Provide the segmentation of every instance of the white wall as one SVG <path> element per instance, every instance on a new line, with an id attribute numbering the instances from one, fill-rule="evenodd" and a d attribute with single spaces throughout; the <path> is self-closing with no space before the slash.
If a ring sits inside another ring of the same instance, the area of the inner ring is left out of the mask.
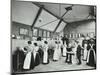
<path id="1" fill-rule="evenodd" d="M 21 2 L 15 1 L 13 0 L 12 3 L 12 21 L 13 21 L 25 24 L 30 25 L 32 25 L 33 22 L 39 9 L 40 8 L 35 5 L 31 3 L 33 2 Z"/>
<path id="2" fill-rule="evenodd" d="M 64 34 L 77 33 L 84 33 L 82 34 L 87 33 L 94 32 L 95 34 L 95 29 L 96 25 L 95 21 L 84 21 L 82 22 L 77 22 L 76 24 L 76 22 L 66 25 L 65 29 L 64 30 Z"/>
<path id="3" fill-rule="evenodd" d="M 24 40 L 12 39 L 12 43 L 11 41 L 12 45 L 11 47 L 12 51 L 11 49 L 12 53 L 16 50 L 16 47 L 18 47 L 22 48 L 26 46 L 27 46 L 27 41 L 29 40 Z"/>

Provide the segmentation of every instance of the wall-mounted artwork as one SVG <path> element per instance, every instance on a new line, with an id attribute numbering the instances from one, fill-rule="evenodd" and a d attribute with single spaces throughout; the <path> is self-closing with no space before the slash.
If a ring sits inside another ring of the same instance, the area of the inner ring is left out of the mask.
<path id="1" fill-rule="evenodd" d="M 22 28 L 20 28 L 20 35 L 28 35 L 29 32 L 28 29 Z"/>

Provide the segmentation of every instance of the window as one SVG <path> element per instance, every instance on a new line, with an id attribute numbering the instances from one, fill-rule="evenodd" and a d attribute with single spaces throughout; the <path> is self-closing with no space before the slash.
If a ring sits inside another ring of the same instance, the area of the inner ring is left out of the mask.
<path id="1" fill-rule="evenodd" d="M 42 30 L 39 30 L 39 36 L 42 37 Z"/>
<path id="2" fill-rule="evenodd" d="M 46 37 L 46 31 L 43 31 L 43 37 Z"/>
<path id="3" fill-rule="evenodd" d="M 47 37 L 50 37 L 50 32 L 47 32 Z"/>
<path id="4" fill-rule="evenodd" d="M 37 36 L 38 29 L 33 29 L 33 36 Z"/>

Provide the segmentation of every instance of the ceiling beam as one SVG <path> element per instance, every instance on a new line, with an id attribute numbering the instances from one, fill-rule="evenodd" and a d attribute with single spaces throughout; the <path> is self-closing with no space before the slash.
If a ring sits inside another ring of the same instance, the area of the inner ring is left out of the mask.
<path id="1" fill-rule="evenodd" d="M 54 32 L 55 33 L 58 28 L 63 20 L 61 19 L 55 29 Z"/>
<path id="2" fill-rule="evenodd" d="M 34 26 L 41 13 L 43 8 L 43 6 L 39 7 L 39 9 L 34 21 L 33 22 L 32 27 L 31 25 L 32 30 Z"/>
<path id="3" fill-rule="evenodd" d="M 62 19 L 63 22 L 67 23 L 69 22 L 67 22 L 61 17 L 57 16 L 51 12 L 47 9 L 43 7 L 43 9 L 49 13 L 54 16 L 58 19 Z M 31 2 L 34 4 L 39 7 L 43 6 L 35 2 Z"/>
<path id="4" fill-rule="evenodd" d="M 77 23 L 89 21 L 96 21 L 96 19 L 86 19 L 82 20 L 73 22 L 69 22 L 68 24 Z"/>
<path id="5" fill-rule="evenodd" d="M 60 25 L 62 21 L 66 23 L 67 25 L 68 21 L 67 23 L 63 18 L 63 16 L 69 11 L 67 11 L 60 17 L 55 15 L 47 9 L 43 7 L 44 6 L 39 4 L 36 2 L 31 2 L 34 4 L 39 7 L 41 7 L 42 6 L 42 10 L 43 9 L 58 19 L 60 19 L 59 23 L 58 24 L 53 32 L 54 33 L 55 33 L 57 29 Z"/>
<path id="6" fill-rule="evenodd" d="M 63 20 L 62 17 L 63 19 L 64 15 L 70 10 L 67 10 L 61 17 L 60 21 L 59 22 L 54 31 L 54 34 L 58 28 Z"/>

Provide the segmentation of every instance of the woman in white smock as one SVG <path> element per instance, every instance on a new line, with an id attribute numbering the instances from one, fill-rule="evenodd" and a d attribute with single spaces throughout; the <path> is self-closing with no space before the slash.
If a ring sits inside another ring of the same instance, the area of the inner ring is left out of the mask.
<path id="1" fill-rule="evenodd" d="M 53 60 L 56 61 L 59 59 L 59 54 L 58 49 L 58 45 L 57 41 L 55 41 L 55 45 L 53 57 Z"/>
<path id="2" fill-rule="evenodd" d="M 63 47 L 63 56 L 66 56 L 66 53 L 67 49 L 66 51 L 67 47 L 66 42 L 65 40 Z"/>
<path id="3" fill-rule="evenodd" d="M 33 64 L 31 63 L 34 61 L 33 58 L 32 49 L 33 51 L 33 46 L 30 44 L 32 44 L 31 41 L 28 41 L 28 46 L 25 47 L 27 51 L 26 52 L 26 56 L 24 62 L 23 69 L 30 69 L 34 68 Z"/>
<path id="4" fill-rule="evenodd" d="M 46 41 L 44 41 L 43 52 L 43 64 L 48 64 L 49 63 L 48 52 L 48 42 Z"/>
<path id="5" fill-rule="evenodd" d="M 74 47 L 73 46 L 72 50 L 74 54 L 73 56 L 72 54 L 72 64 L 77 64 L 78 60 L 77 59 L 76 53 L 78 44 L 77 45 L 77 41 L 74 41 L 74 45 L 73 43 Z"/>

